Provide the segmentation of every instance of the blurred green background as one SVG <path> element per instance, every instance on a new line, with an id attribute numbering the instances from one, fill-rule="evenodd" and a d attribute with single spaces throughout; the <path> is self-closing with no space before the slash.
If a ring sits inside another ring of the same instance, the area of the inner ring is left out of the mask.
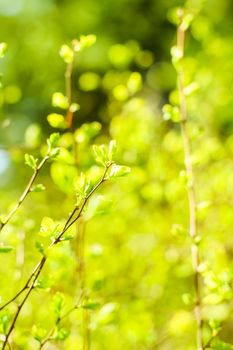
<path id="1" fill-rule="evenodd" d="M 91 143 L 106 143 L 111 138 L 116 139 L 118 146 L 117 161 L 133 168 L 128 177 L 106 185 L 101 191 L 106 201 L 104 208 L 94 215 L 91 208 L 85 228 L 85 285 L 90 299 L 101 303 L 97 309 L 89 311 L 91 334 L 91 349 L 195 350 L 195 322 L 192 312 L 193 276 L 190 254 L 190 241 L 187 234 L 188 211 L 183 161 L 183 149 L 179 125 L 163 121 L 161 109 L 167 101 L 177 104 L 176 75 L 170 61 L 170 48 L 175 42 L 175 27 L 172 23 L 174 7 L 184 5 L 184 1 L 170 0 L 56 0 L 0 0 L 0 40 L 8 43 L 9 48 L 6 57 L 0 61 L 0 71 L 3 75 L 0 93 L 0 215 L 4 218 L 24 188 L 30 176 L 29 171 L 24 164 L 24 152 L 31 153 L 40 158 L 46 138 L 54 129 L 47 123 L 47 115 L 54 112 L 51 102 L 53 92 L 65 90 L 64 79 L 65 64 L 59 55 L 60 46 L 83 34 L 97 34 L 97 41 L 95 45 L 79 55 L 75 62 L 72 84 L 74 101 L 82 107 L 75 115 L 74 126 L 78 141 L 79 167 L 65 154 L 41 172 L 39 181 L 46 186 L 46 192 L 31 194 L 12 221 L 3 231 L 0 239 L 16 247 L 9 255 L 0 254 L 0 294 L 4 301 L 17 292 L 40 257 L 34 246 L 42 218 L 47 215 L 55 220 L 65 220 L 74 200 L 69 186 L 80 171 L 95 172 Z M 195 15 L 186 43 L 186 56 L 184 60 L 185 84 L 197 82 L 198 90 L 188 98 L 189 126 L 193 149 L 193 159 L 197 181 L 198 214 L 203 262 L 205 337 L 210 335 L 209 318 L 224 323 L 219 338 L 226 343 L 233 341 L 232 296 L 233 264 L 232 212 L 233 194 L 232 176 L 233 132 L 233 28 L 232 24 L 233 2 L 229 0 L 189 0 L 186 5 Z M 79 236 L 72 241 L 56 248 L 43 274 L 44 288 L 34 293 L 19 319 L 14 337 L 15 349 L 37 349 L 38 343 L 30 333 L 33 323 L 48 329 L 53 325 L 54 316 L 50 308 L 52 297 L 57 291 L 64 293 L 67 309 L 74 304 L 80 289 L 80 260 Z M 50 343 L 46 349 L 83 349 L 83 328 L 82 312 L 78 309 L 64 323 L 70 334 L 67 339 Z M 70 150 L 72 142 L 70 132 L 62 131 L 61 146 Z"/>

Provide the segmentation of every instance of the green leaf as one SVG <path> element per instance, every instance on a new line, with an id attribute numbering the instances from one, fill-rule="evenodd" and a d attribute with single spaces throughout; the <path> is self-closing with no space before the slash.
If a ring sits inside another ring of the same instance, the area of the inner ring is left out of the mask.
<path id="1" fill-rule="evenodd" d="M 216 341 L 216 343 L 212 345 L 211 346 L 212 349 L 215 350 L 232 350 L 233 348 L 233 346 L 229 344 L 222 341 Z"/>
<path id="2" fill-rule="evenodd" d="M 111 202 L 102 195 L 97 195 L 92 197 L 87 206 L 84 216 L 86 220 L 89 220 L 94 217 L 97 216 L 103 215 L 109 211 L 111 207 Z"/>
<path id="3" fill-rule="evenodd" d="M 96 122 L 91 122 L 93 123 L 84 123 L 80 128 L 75 131 L 75 138 L 76 142 L 80 143 L 84 143 L 89 141 L 92 138 L 96 136 L 100 132 L 101 128 L 102 127 L 100 123 Z"/>
<path id="4" fill-rule="evenodd" d="M 63 327 L 64 328 L 57 328 L 56 333 L 54 337 L 55 340 L 63 341 L 68 337 L 70 333 L 67 329 Z"/>
<path id="5" fill-rule="evenodd" d="M 75 184 L 75 181 L 78 175 L 77 167 L 69 164 L 62 164 L 58 162 L 52 164 L 51 169 L 51 175 L 52 179 L 54 182 L 59 188 L 61 190 L 66 193 L 73 193 Z"/>
<path id="6" fill-rule="evenodd" d="M 4 313 L 4 314 L 0 316 L 0 332 L 4 334 L 6 334 L 10 320 L 11 320 L 11 318 L 10 314 L 6 313 Z"/>
<path id="7" fill-rule="evenodd" d="M 4 245 L 3 243 L 0 243 L 0 253 L 8 253 L 12 251 L 13 249 L 13 247 L 8 245 Z"/>
<path id="8" fill-rule="evenodd" d="M 57 146 L 60 139 L 60 134 L 58 133 L 52 133 L 48 139 L 47 138 L 47 143 L 50 151 Z"/>
<path id="9" fill-rule="evenodd" d="M 5 42 L 1 42 L 0 45 L 0 58 L 3 58 L 5 56 L 7 49 L 8 46 L 7 45 Z"/>
<path id="10" fill-rule="evenodd" d="M 108 157 L 109 161 L 112 161 L 114 156 L 115 156 L 117 149 L 116 141 L 115 140 L 111 140 L 109 144 L 108 151 Z"/>
<path id="11" fill-rule="evenodd" d="M 59 53 L 61 57 L 64 61 L 65 63 L 69 64 L 73 62 L 74 58 L 74 53 L 72 49 L 67 45 L 63 44 L 65 45 L 62 45 L 60 50 Z"/>
<path id="12" fill-rule="evenodd" d="M 172 62 L 175 68 L 177 68 L 179 63 L 180 63 L 183 57 L 183 51 L 177 46 L 173 46 L 171 49 Z"/>
<path id="13" fill-rule="evenodd" d="M 110 169 L 109 176 L 110 178 L 126 176 L 127 175 L 131 172 L 131 168 L 127 166 L 124 166 L 113 164 L 111 168 Z"/>
<path id="14" fill-rule="evenodd" d="M 108 149 L 106 145 L 93 145 L 93 150 L 95 157 L 96 162 L 104 166 L 106 166 L 107 163 L 109 159 L 108 156 Z"/>
<path id="15" fill-rule="evenodd" d="M 30 167 L 35 170 L 37 166 L 38 160 L 39 159 L 34 158 L 34 156 L 27 154 L 26 153 L 24 157 L 25 159 L 25 164 L 29 166 Z"/>
<path id="16" fill-rule="evenodd" d="M 45 186 L 42 184 L 38 184 L 36 185 L 31 188 L 31 192 L 41 192 L 45 190 Z"/>
<path id="17" fill-rule="evenodd" d="M 81 200 L 85 198 L 90 192 L 93 187 L 89 180 L 87 178 L 84 173 L 81 173 L 79 177 L 77 178 L 75 183 L 75 187 L 77 194 L 78 200 L 81 196 Z"/>
<path id="18" fill-rule="evenodd" d="M 96 40 L 96 36 L 92 34 L 88 35 L 85 35 L 87 36 L 81 35 L 79 39 L 80 40 L 74 39 L 72 42 L 74 51 L 77 52 L 78 52 L 90 47 L 95 44 Z"/>
<path id="19" fill-rule="evenodd" d="M 62 109 L 68 109 L 69 105 L 69 102 L 67 97 L 62 94 L 64 93 L 59 92 L 55 92 L 52 97 L 52 106 L 54 107 L 58 107 Z"/>
<path id="20" fill-rule="evenodd" d="M 35 246 L 38 251 L 43 255 L 44 255 L 44 246 L 41 242 L 37 241 L 36 240 Z"/>
<path id="21" fill-rule="evenodd" d="M 42 342 L 42 341 L 46 336 L 47 332 L 48 331 L 39 325 L 33 325 L 32 328 L 31 332 L 33 337 L 34 337 L 37 341 Z"/>
<path id="22" fill-rule="evenodd" d="M 61 315 L 62 309 L 64 308 L 65 304 L 65 298 L 63 293 L 59 292 L 58 292 L 54 295 L 53 299 L 53 303 L 52 304 L 53 310 L 57 317 L 60 317 Z"/>
<path id="23" fill-rule="evenodd" d="M 119 308 L 119 305 L 116 303 L 111 302 L 113 303 L 108 303 L 103 306 L 99 311 L 97 317 L 99 323 L 102 324 L 106 324 L 110 323 L 115 320 L 116 313 Z"/>
<path id="24" fill-rule="evenodd" d="M 89 301 L 87 302 L 81 305 L 83 306 L 80 306 L 84 309 L 86 309 L 95 310 L 99 308 L 101 304 L 99 302 Z"/>
<path id="25" fill-rule="evenodd" d="M 42 219 L 41 226 L 39 233 L 42 237 L 46 237 L 54 235 L 55 236 L 58 231 L 58 225 L 49 217 L 45 217 Z"/>
<path id="26" fill-rule="evenodd" d="M 173 106 L 169 104 L 165 104 L 162 109 L 163 115 L 163 119 L 166 120 L 172 120 L 174 122 L 180 122 L 181 120 L 180 115 L 180 111 L 178 107 L 177 106 Z"/>
<path id="27" fill-rule="evenodd" d="M 66 124 L 64 116 L 60 114 L 54 113 L 52 113 L 48 115 L 47 118 L 48 123 L 54 128 L 66 129 L 64 128 L 66 128 Z"/>
<path id="28" fill-rule="evenodd" d="M 57 148 L 52 149 L 49 154 L 50 159 L 57 159 L 55 158 L 59 155 L 60 151 L 60 148 L 57 147 Z"/>
<path id="29" fill-rule="evenodd" d="M 74 113 L 79 110 L 80 110 L 80 105 L 76 103 L 73 103 L 69 106 L 69 110 L 73 113 Z"/>

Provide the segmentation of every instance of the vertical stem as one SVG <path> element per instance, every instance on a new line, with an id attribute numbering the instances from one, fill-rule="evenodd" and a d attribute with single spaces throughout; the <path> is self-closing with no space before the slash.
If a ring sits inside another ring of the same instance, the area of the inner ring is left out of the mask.
<path id="1" fill-rule="evenodd" d="M 72 99 L 72 80 L 71 80 L 73 68 L 73 63 L 68 63 L 66 68 L 65 75 L 65 83 L 66 97 L 68 98 L 68 102 L 70 106 Z"/>
<path id="2" fill-rule="evenodd" d="M 197 219 L 196 210 L 196 206 L 195 183 L 194 173 L 192 164 L 191 149 L 191 144 L 189 135 L 187 127 L 187 108 L 186 99 L 184 91 L 184 85 L 183 70 L 179 67 L 177 70 L 177 82 L 179 95 L 180 105 L 180 111 L 181 119 L 180 123 L 183 141 L 184 149 L 184 162 L 188 180 L 188 185 L 187 192 L 188 190 L 189 213 L 189 234 L 192 240 L 191 252 L 192 258 L 192 262 L 194 273 L 194 281 L 195 303 L 195 315 L 197 327 L 196 338 L 197 350 L 204 350 L 203 339 L 203 322 L 201 308 L 202 308 L 201 287 L 201 275 L 199 271 L 198 267 L 200 263 L 200 254 L 198 244 Z M 181 25 L 179 25 L 177 33 L 177 45 L 183 57 L 184 52 L 184 48 L 185 32 Z"/>

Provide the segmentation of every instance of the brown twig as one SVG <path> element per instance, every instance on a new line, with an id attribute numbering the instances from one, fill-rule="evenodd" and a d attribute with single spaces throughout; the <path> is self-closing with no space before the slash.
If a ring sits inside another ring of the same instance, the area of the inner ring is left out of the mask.
<path id="1" fill-rule="evenodd" d="M 35 169 L 26 187 L 23 192 L 18 201 L 13 208 L 9 213 L 5 219 L 1 222 L 0 223 L 0 232 L 11 219 L 16 212 L 27 196 L 31 190 L 34 183 L 37 177 L 39 172 L 49 158 L 49 154 L 46 154 L 46 155 Z"/>
<path id="2" fill-rule="evenodd" d="M 179 95 L 180 105 L 180 111 L 181 119 L 180 123 L 183 141 L 184 149 L 184 162 L 187 175 L 188 182 L 188 186 L 189 218 L 189 234 L 192 240 L 191 252 L 192 258 L 192 262 L 194 273 L 195 306 L 195 315 L 197 326 L 196 338 L 197 346 L 197 350 L 204 350 L 203 339 L 203 321 L 201 311 L 201 305 L 202 301 L 201 296 L 201 275 L 198 268 L 200 263 L 200 254 L 198 244 L 197 222 L 196 207 L 195 182 L 194 173 L 192 164 L 191 149 L 191 144 L 189 135 L 187 127 L 187 108 L 186 99 L 184 91 L 184 84 L 183 71 L 180 65 L 177 70 L 177 82 Z M 185 33 L 182 24 L 178 27 L 177 36 L 177 45 L 183 58 L 184 50 Z"/>

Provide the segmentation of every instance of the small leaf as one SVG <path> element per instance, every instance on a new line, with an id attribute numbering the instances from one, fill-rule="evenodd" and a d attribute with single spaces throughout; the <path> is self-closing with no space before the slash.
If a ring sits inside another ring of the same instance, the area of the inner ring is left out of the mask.
<path id="1" fill-rule="evenodd" d="M 49 153 L 50 159 L 54 159 L 58 156 L 60 152 L 60 148 L 53 148 L 55 149 L 51 150 L 50 155 Z"/>
<path id="2" fill-rule="evenodd" d="M 72 103 L 69 108 L 69 110 L 73 113 L 74 113 L 80 109 L 80 105 L 76 103 Z"/>
<path id="3" fill-rule="evenodd" d="M 8 253 L 12 251 L 13 249 L 13 247 L 8 245 L 4 245 L 3 243 L 0 243 L 0 253 Z"/>
<path id="4" fill-rule="evenodd" d="M 7 46 L 8 47 L 6 43 L 5 42 L 1 42 L 0 45 L 0 58 L 3 58 L 4 57 L 7 50 Z"/>
<path id="5" fill-rule="evenodd" d="M 174 122 L 180 122 L 181 120 L 180 115 L 180 111 L 178 107 L 177 106 L 173 106 L 169 104 L 165 104 L 162 109 L 163 115 L 163 119 L 166 120 L 172 120 Z"/>
<path id="6" fill-rule="evenodd" d="M 69 105 L 68 99 L 67 97 L 62 94 L 64 93 L 59 92 L 55 92 L 52 97 L 52 106 L 54 107 L 58 107 L 62 109 L 68 109 Z"/>
<path id="7" fill-rule="evenodd" d="M 112 161 L 114 156 L 115 156 L 117 149 L 116 141 L 115 140 L 111 140 L 109 144 L 108 151 L 108 157 L 109 161 Z"/>
<path id="8" fill-rule="evenodd" d="M 99 302 L 89 301 L 86 303 L 82 304 L 81 308 L 82 307 L 84 309 L 96 310 L 97 309 L 100 307 L 100 303 Z"/>
<path id="9" fill-rule="evenodd" d="M 55 148 L 58 144 L 60 138 L 60 134 L 58 133 L 52 133 L 49 138 L 48 140 L 47 138 L 47 143 L 50 150 L 53 148 Z"/>
<path id="10" fill-rule="evenodd" d="M 46 336 L 47 332 L 46 329 L 45 329 L 38 325 L 37 327 L 37 325 L 33 325 L 32 330 L 32 335 L 37 341 L 42 342 L 42 341 Z"/>
<path id="11" fill-rule="evenodd" d="M 181 61 L 183 57 L 183 51 L 177 46 L 173 46 L 171 49 L 172 62 L 176 69 L 177 66 L 178 68 L 178 65 Z"/>
<path id="12" fill-rule="evenodd" d="M 113 165 L 110 170 L 109 175 L 110 178 L 117 177 L 121 177 L 129 174 L 131 170 L 131 168 L 127 166 L 123 166 L 114 164 Z"/>
<path id="13" fill-rule="evenodd" d="M 59 328 L 56 330 L 56 334 L 54 338 L 56 340 L 63 341 L 68 337 L 70 332 L 65 328 Z"/>
<path id="14" fill-rule="evenodd" d="M 44 255 L 44 246 L 41 242 L 37 241 L 36 240 L 35 246 L 38 251 L 43 255 Z"/>
<path id="15" fill-rule="evenodd" d="M 41 226 L 39 234 L 43 237 L 47 237 L 53 235 L 55 235 L 55 233 L 57 229 L 58 225 L 56 225 L 54 221 L 49 217 L 45 217 L 42 219 Z"/>
<path id="16" fill-rule="evenodd" d="M 95 157 L 96 162 L 100 164 L 105 166 L 109 160 L 108 154 L 108 150 L 106 146 L 107 145 L 93 145 L 93 150 Z"/>
<path id="17" fill-rule="evenodd" d="M 11 319 L 11 318 L 10 314 L 6 313 L 0 316 L 0 333 L 6 334 L 9 323 Z"/>
<path id="18" fill-rule="evenodd" d="M 60 55 L 64 61 L 64 62 L 68 64 L 73 62 L 74 58 L 74 53 L 72 49 L 67 45 L 62 45 L 62 46 L 59 52 Z"/>
<path id="19" fill-rule="evenodd" d="M 54 295 L 53 300 L 53 310 L 57 317 L 60 317 L 61 316 L 61 312 L 64 307 L 65 303 L 65 298 L 63 293 L 58 292 Z"/>
<path id="20" fill-rule="evenodd" d="M 30 167 L 35 170 L 37 166 L 38 159 L 34 158 L 32 155 L 26 154 L 25 155 L 25 164 L 29 166 Z"/>
<path id="21" fill-rule="evenodd" d="M 79 44 L 80 42 L 80 50 L 82 50 L 86 48 L 88 48 L 95 44 L 96 40 L 96 36 L 92 34 L 84 36 L 82 36 L 84 35 L 80 36 Z"/>
<path id="22" fill-rule="evenodd" d="M 45 186 L 42 184 L 38 184 L 36 185 L 31 188 L 31 192 L 41 192 L 45 190 Z"/>
<path id="23" fill-rule="evenodd" d="M 92 186 L 90 182 L 87 178 L 84 173 L 81 173 L 77 180 L 76 179 L 75 187 L 77 194 L 78 200 L 78 202 L 81 197 L 81 200 L 86 197 L 91 190 L 93 186 Z"/>
<path id="24" fill-rule="evenodd" d="M 66 127 L 65 119 L 63 115 L 55 113 L 52 113 L 48 115 L 47 118 L 48 123 L 54 128 L 56 128 L 65 129 Z"/>

